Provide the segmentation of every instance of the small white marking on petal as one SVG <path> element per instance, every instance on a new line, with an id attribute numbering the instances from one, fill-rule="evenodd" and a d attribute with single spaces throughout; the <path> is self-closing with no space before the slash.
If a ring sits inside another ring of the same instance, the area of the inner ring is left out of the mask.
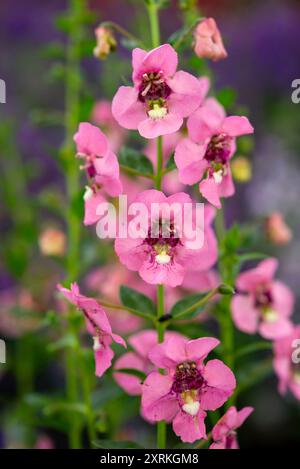
<path id="1" fill-rule="evenodd" d="M 214 180 L 216 184 L 220 184 L 222 182 L 223 178 L 223 170 L 221 169 L 219 170 L 214 172 L 213 175 Z"/>
<path id="2" fill-rule="evenodd" d="M 160 119 L 166 116 L 167 112 L 167 110 L 166 108 L 162 106 L 162 107 L 157 104 L 155 104 L 153 108 L 148 111 L 148 116 L 152 119 Z"/>
<path id="3" fill-rule="evenodd" d="M 275 310 L 269 309 L 271 310 L 266 311 L 264 316 L 267 322 L 271 322 L 272 323 L 277 321 L 278 319 L 278 314 Z"/>
<path id="4" fill-rule="evenodd" d="M 160 264 L 168 264 L 170 262 L 171 258 L 168 254 L 164 253 L 162 253 L 157 255 L 156 256 L 156 261 Z"/>
<path id="5" fill-rule="evenodd" d="M 196 416 L 199 410 L 200 406 L 200 405 L 199 401 L 192 401 L 194 402 L 187 403 L 182 406 L 183 411 L 192 416 Z"/>
<path id="6" fill-rule="evenodd" d="M 94 336 L 93 339 L 94 343 L 93 348 L 94 351 L 99 351 L 102 347 L 102 345 L 101 344 L 98 336 Z"/>
<path id="7" fill-rule="evenodd" d="M 91 197 L 92 199 L 93 194 L 93 190 L 88 186 L 86 186 L 84 195 L 83 197 L 85 201 L 90 199 Z"/>

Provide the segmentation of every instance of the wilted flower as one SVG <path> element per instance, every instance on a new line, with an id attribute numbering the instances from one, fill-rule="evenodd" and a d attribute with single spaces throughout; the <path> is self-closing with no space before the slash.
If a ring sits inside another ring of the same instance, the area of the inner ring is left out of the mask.
<path id="1" fill-rule="evenodd" d="M 238 156 L 232 161 L 231 166 L 231 168 L 233 177 L 237 182 L 241 183 L 245 183 L 250 181 L 252 176 L 252 166 L 248 158 L 243 156 Z"/>
<path id="2" fill-rule="evenodd" d="M 183 218 L 185 203 L 191 208 L 191 215 L 194 219 L 196 209 L 187 193 L 178 193 L 167 198 L 162 192 L 155 190 L 148 190 L 141 193 L 135 201 L 143 204 L 147 208 L 148 220 L 143 220 L 148 227 L 148 232 L 141 230 L 138 237 L 128 229 L 127 237 L 118 237 L 115 242 L 115 250 L 121 261 L 128 269 L 138 271 L 143 280 L 151 284 L 164 284 L 173 287 L 182 284 L 184 276 L 187 270 L 208 270 L 217 260 L 217 245 L 214 233 L 210 225 L 214 215 L 214 210 L 206 205 L 204 212 L 204 226 L 200 227 L 204 235 L 203 244 L 199 242 L 199 247 L 190 247 L 190 240 L 183 231 L 182 226 L 178 226 L 172 205 L 176 205 L 176 213 Z M 155 219 L 151 219 L 151 206 L 154 202 L 166 210 L 166 215 L 160 210 Z"/>
<path id="3" fill-rule="evenodd" d="M 221 34 L 214 19 L 212 18 L 206 18 L 197 25 L 194 32 L 194 49 L 197 56 L 201 58 L 207 58 L 216 61 L 227 58 L 227 53 L 223 43 Z"/>
<path id="4" fill-rule="evenodd" d="M 236 385 L 235 378 L 231 370 L 220 360 L 211 360 L 204 364 L 204 360 L 207 356 L 220 342 L 214 338 L 203 338 L 192 340 L 181 338 L 171 338 L 156 346 L 149 354 L 149 358 L 158 368 L 167 370 L 165 375 L 155 371 L 149 374 L 142 386 L 142 406 L 143 414 L 150 420 L 172 422 L 174 432 L 180 437 L 182 441 L 191 443 L 200 438 L 206 438 L 206 433 L 204 420 L 206 416 L 206 410 L 215 410 L 223 405 L 232 393 Z"/>
<path id="5" fill-rule="evenodd" d="M 63 256 L 65 252 L 66 246 L 66 237 L 64 232 L 57 228 L 53 227 L 46 227 L 41 233 L 38 240 L 39 246 L 41 253 L 45 256 Z"/>
<path id="6" fill-rule="evenodd" d="M 259 263 L 257 267 L 241 273 L 237 279 L 236 283 L 239 293 L 233 297 L 232 304 L 232 312 L 234 322 L 237 328 L 247 333 L 252 334 L 258 331 L 262 336 L 268 339 L 276 339 L 288 335 L 292 330 L 292 324 L 289 318 L 292 313 L 294 302 L 294 296 L 288 287 L 278 280 L 274 280 L 274 276 L 278 263 L 276 259 L 270 258 Z"/>
<path id="7" fill-rule="evenodd" d="M 132 54 L 133 78 L 134 87 L 121 86 L 114 97 L 112 105 L 112 113 L 120 125 L 128 129 L 137 129 L 142 136 L 149 139 L 176 132 L 182 126 L 183 118 L 189 116 L 200 104 L 203 98 L 199 81 L 189 73 L 182 71 L 176 71 L 178 60 L 177 52 L 167 43 L 148 52 L 138 48 L 134 49 Z"/>
<path id="8" fill-rule="evenodd" d="M 102 59 L 106 59 L 109 54 L 117 48 L 117 42 L 113 33 L 111 29 L 103 26 L 99 26 L 99 27 L 95 29 L 95 33 L 97 42 L 96 46 L 93 51 L 96 58 Z"/>
<path id="9" fill-rule="evenodd" d="M 126 348 L 126 344 L 122 337 L 113 333 L 106 314 L 103 308 L 99 305 L 97 301 L 91 298 L 81 295 L 77 284 L 73 283 L 70 290 L 65 288 L 60 285 L 57 286 L 58 290 L 74 305 L 80 310 L 82 311 L 85 317 L 88 332 L 92 335 L 94 343 L 93 347 L 96 366 L 96 375 L 101 377 L 110 366 L 114 353 L 110 347 L 112 340 Z"/>
<path id="10" fill-rule="evenodd" d="M 207 98 L 203 104 L 189 117 L 187 122 L 189 138 L 186 138 L 180 141 L 175 150 L 175 162 L 179 170 L 179 179 L 182 183 L 192 185 L 200 180 L 199 189 L 201 194 L 212 204 L 218 208 L 221 208 L 220 197 L 228 197 L 234 194 L 234 187 L 231 175 L 230 166 L 229 162 L 235 151 L 236 147 L 236 137 L 247 134 L 253 133 L 253 128 L 246 117 L 234 116 L 226 117 L 224 108 L 213 98 Z"/>
<path id="11" fill-rule="evenodd" d="M 292 231 L 287 225 L 281 213 L 277 212 L 272 212 L 267 218 L 265 224 L 266 233 L 267 237 L 273 244 L 278 245 L 283 245 L 287 244 L 291 241 L 292 237 Z"/>
<path id="12" fill-rule="evenodd" d="M 289 389 L 298 400 L 300 400 L 300 325 L 296 325 L 288 336 L 277 340 L 274 343 L 274 358 L 273 362 L 274 368 L 279 380 L 279 392 L 284 395 Z M 296 360 L 293 361 L 293 354 L 297 355 Z M 297 353 L 296 347 L 298 347 L 298 351 Z"/>
<path id="13" fill-rule="evenodd" d="M 239 449 L 237 438 L 236 431 L 244 422 L 254 410 L 252 407 L 245 407 L 239 411 L 237 411 L 236 407 L 232 406 L 227 411 L 221 418 L 214 427 L 212 431 L 212 437 L 215 442 L 211 444 L 210 449 Z"/>

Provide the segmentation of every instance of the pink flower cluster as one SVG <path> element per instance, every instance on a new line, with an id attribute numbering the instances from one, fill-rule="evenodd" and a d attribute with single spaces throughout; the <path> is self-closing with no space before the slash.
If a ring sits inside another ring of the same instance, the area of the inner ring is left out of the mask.
<path id="1" fill-rule="evenodd" d="M 174 48 L 167 43 L 148 52 L 139 48 L 132 51 L 132 86 L 121 86 L 113 98 L 112 107 L 106 102 L 99 102 L 93 113 L 93 120 L 106 129 L 113 147 L 100 129 L 88 123 L 81 123 L 74 139 L 77 146 L 77 156 L 83 159 L 88 182 L 85 194 L 85 225 L 98 222 L 97 206 L 109 197 L 116 197 L 125 189 L 131 202 L 142 203 L 148 210 L 148 229 L 140 232 L 139 238 L 128 229 L 126 236 L 116 236 L 114 247 L 121 264 L 102 267 L 88 277 L 87 284 L 90 289 L 98 292 L 111 302 L 116 303 L 120 285 L 128 284 L 155 301 L 155 285 L 165 285 L 167 309 L 182 296 L 182 291 L 206 291 L 218 285 L 219 277 L 212 269 L 218 258 L 218 245 L 212 225 L 216 210 L 221 208 L 221 198 L 233 196 L 235 190 L 231 174 L 230 161 L 236 151 L 236 138 L 253 133 L 254 129 L 246 116 L 227 116 L 222 105 L 214 97 L 207 97 L 210 82 L 205 78 L 199 79 L 183 71 L 177 71 L 178 57 Z M 116 359 L 113 376 L 116 382 L 128 395 L 141 395 L 141 414 L 149 423 L 164 421 L 172 424 L 174 432 L 184 442 L 192 443 L 207 436 L 205 421 L 207 412 L 221 408 L 235 390 L 236 382 L 233 372 L 219 359 L 207 360 L 207 356 L 219 345 L 219 340 L 207 336 L 193 340 L 173 331 L 166 331 L 163 342 L 158 344 L 157 331 L 148 329 L 142 330 L 143 321 L 114 306 L 108 315 L 97 301 L 81 294 L 77 284 L 71 284 L 71 290 L 58 286 L 63 295 L 84 314 L 88 331 L 93 337 L 96 368 L 96 375 L 101 376 L 111 365 L 114 354 L 111 346 L 114 341 L 126 348 L 125 340 L 111 330 L 131 335 L 128 339 L 130 350 Z M 294 327 L 291 320 L 294 303 L 293 294 L 284 284 L 274 278 L 278 262 L 273 258 L 262 261 L 257 267 L 240 274 L 236 281 L 236 292 L 232 301 L 232 320 L 238 329 L 249 334 L 259 333 L 264 338 L 274 341 L 274 367 L 279 379 L 279 389 L 282 394 L 289 388 L 300 400 L 300 372 L 291 361 L 291 344 L 300 334 L 300 326 Z M 143 138 L 150 139 L 144 151 L 157 170 L 157 164 L 153 139 L 162 136 L 163 161 L 165 166 L 173 151 L 176 169 L 165 177 L 162 185 L 164 192 L 152 189 L 143 181 L 133 181 L 127 177 L 120 179 L 118 159 L 113 151 L 118 151 L 127 133 L 122 129 L 136 129 Z M 238 449 L 236 431 L 254 410 L 250 406 L 239 410 L 231 406 L 211 430 L 211 449 Z M 194 32 L 194 47 L 197 56 L 218 60 L 228 56 L 215 20 L 208 18 L 198 24 Z M 184 185 L 195 186 L 206 200 L 202 225 L 203 243 L 196 248 L 190 248 L 190 240 L 177 221 L 177 214 L 182 219 L 186 205 L 192 206 L 191 218 L 194 223 L 196 218 L 196 204 L 184 190 Z M 270 224 L 272 233 L 283 227 L 278 218 Z M 132 369 L 146 375 L 144 382 L 135 374 L 125 370 Z M 154 203 L 161 207 L 153 220 L 151 209 Z M 180 132 L 186 120 L 187 133 Z M 132 218 L 132 213 L 128 217 L 127 226 Z"/>

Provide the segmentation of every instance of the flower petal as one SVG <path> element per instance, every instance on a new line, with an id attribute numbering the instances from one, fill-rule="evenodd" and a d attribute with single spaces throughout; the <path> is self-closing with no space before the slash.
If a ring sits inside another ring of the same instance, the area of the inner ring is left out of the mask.
<path id="1" fill-rule="evenodd" d="M 149 117 L 145 119 L 145 115 L 143 120 L 139 123 L 137 127 L 139 132 L 142 137 L 149 139 L 157 138 L 159 136 L 171 134 L 179 130 L 183 123 L 183 119 L 179 115 L 168 113 L 165 117 L 154 119 Z"/>
<path id="2" fill-rule="evenodd" d="M 114 117 L 121 126 L 127 129 L 137 129 L 140 123 L 145 119 L 146 115 L 144 104 L 138 100 L 138 92 L 132 87 L 125 86 L 121 86 L 118 90 L 113 99 L 112 104 L 112 112 Z"/>
<path id="3" fill-rule="evenodd" d="M 256 333 L 258 325 L 259 313 L 255 307 L 254 307 L 252 298 L 249 296 L 236 294 L 233 298 L 232 303 L 232 316 L 236 327 L 242 331 L 251 334 Z"/>
<path id="4" fill-rule="evenodd" d="M 159 421 L 164 420 L 168 422 L 172 420 L 178 411 L 179 407 L 176 397 L 170 394 L 172 383 L 172 378 L 167 375 L 163 375 L 157 372 L 151 372 L 142 385 L 142 401 L 141 401 L 143 413 L 147 418 L 153 421 Z"/>
<path id="5" fill-rule="evenodd" d="M 194 417 L 188 414 L 183 411 L 178 412 L 176 416 L 173 421 L 173 429 L 176 435 L 180 437 L 182 441 L 188 443 L 192 443 L 199 439 L 206 438 L 206 430 L 204 421 L 207 414 L 201 410 L 200 410 L 196 416 Z"/>

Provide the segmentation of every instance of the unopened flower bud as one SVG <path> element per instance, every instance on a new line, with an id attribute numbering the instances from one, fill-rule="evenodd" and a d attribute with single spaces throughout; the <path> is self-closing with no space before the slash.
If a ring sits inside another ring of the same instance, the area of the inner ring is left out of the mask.
<path id="1" fill-rule="evenodd" d="M 201 58 L 207 58 L 216 61 L 227 58 L 227 53 L 223 43 L 222 37 L 220 32 L 214 19 L 212 18 L 206 18 L 197 25 L 194 31 L 194 50 L 197 56 Z"/>
<path id="2" fill-rule="evenodd" d="M 281 213 L 277 212 L 274 212 L 268 216 L 266 220 L 265 226 L 267 238 L 275 245 L 283 245 L 287 244 L 291 241 L 292 237 L 292 232 L 285 222 L 285 221 Z"/>
<path id="3" fill-rule="evenodd" d="M 66 246 L 66 238 L 64 233 L 60 230 L 56 228 L 48 227 L 40 234 L 38 242 L 41 253 L 45 256 L 63 256 L 65 252 Z"/>
<path id="4" fill-rule="evenodd" d="M 103 26 L 99 26 L 95 31 L 96 39 L 97 42 L 93 52 L 95 57 L 101 59 L 101 60 L 106 59 L 109 54 L 115 50 L 117 46 L 117 42 L 115 37 L 111 29 Z"/>

